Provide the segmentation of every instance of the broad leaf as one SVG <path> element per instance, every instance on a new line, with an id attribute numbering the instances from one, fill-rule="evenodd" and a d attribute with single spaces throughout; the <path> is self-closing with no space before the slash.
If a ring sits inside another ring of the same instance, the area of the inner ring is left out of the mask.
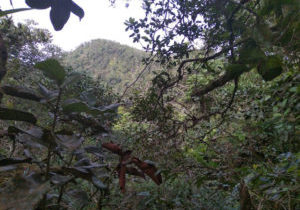
<path id="1" fill-rule="evenodd" d="M 42 98 L 34 92 L 26 88 L 18 86 L 5 85 L 1 87 L 1 90 L 7 95 L 8 95 L 25 99 L 27 99 L 35 101 L 40 101 Z"/>
<path id="2" fill-rule="evenodd" d="M 23 159 L 15 158 L 4 158 L 6 159 L 1 159 L 0 162 L 0 166 L 6 166 L 15 164 L 24 163 L 31 163 L 32 159 L 30 158 Z"/>
<path id="3" fill-rule="evenodd" d="M 53 59 L 49 59 L 42 62 L 36 64 L 35 67 L 36 68 L 43 71 L 44 74 L 49 78 L 56 81 L 58 85 L 59 85 L 63 84 L 66 74 L 64 69 L 57 60 Z"/>
<path id="4" fill-rule="evenodd" d="M 21 142 L 29 146 L 34 147 L 41 148 L 41 146 L 47 147 L 52 146 L 56 146 L 56 142 L 55 142 L 53 137 L 50 131 L 45 129 L 44 130 L 38 127 L 33 127 L 29 130 L 25 131 L 16 127 L 12 126 L 11 125 L 8 129 L 8 132 L 12 134 L 18 134 L 17 138 L 19 142 Z"/>
<path id="5" fill-rule="evenodd" d="M 81 74 L 76 72 L 71 73 L 70 75 L 66 76 L 66 78 L 64 82 L 61 87 L 63 88 L 67 86 L 75 83 L 80 80 Z"/>
<path id="6" fill-rule="evenodd" d="M 41 84 L 39 84 L 39 92 L 43 95 L 45 100 L 48 101 L 50 101 L 54 99 L 58 96 L 58 91 L 52 91 L 48 89 L 44 86 Z"/>
<path id="7" fill-rule="evenodd" d="M 90 110 L 89 106 L 85 103 L 76 99 L 69 99 L 65 101 L 63 105 L 63 111 L 67 113 L 78 112 L 80 113 L 81 112 L 89 113 L 90 111 Z"/>
<path id="8" fill-rule="evenodd" d="M 38 121 L 37 120 L 34 115 L 30 113 L 17 110 L 13 109 L 9 109 L 0 107 L 0 119 L 4 120 L 8 120 L 21 121 L 28 122 L 34 124 Z"/>
<path id="9" fill-rule="evenodd" d="M 107 106 L 98 107 L 98 109 L 102 111 L 103 113 L 112 112 L 112 113 L 116 112 L 118 108 L 120 105 L 121 104 L 117 103 L 115 104 L 111 104 Z"/>
<path id="10" fill-rule="evenodd" d="M 107 189 L 107 187 L 101 180 L 94 176 L 92 178 L 92 182 L 97 188 L 102 189 Z"/>
<path id="11" fill-rule="evenodd" d="M 57 31 L 61 30 L 67 22 L 70 16 L 72 1 L 70 0 L 53 0 L 51 7 L 50 16 L 51 21 L 54 28 Z"/>
<path id="12" fill-rule="evenodd" d="M 154 165 L 146 163 L 147 162 L 142 161 L 137 158 L 133 158 L 132 162 L 136 165 L 146 174 L 158 185 L 160 185 L 162 182 L 162 178 L 160 172 L 158 175 L 157 173 L 157 169 Z"/>
<path id="13" fill-rule="evenodd" d="M 256 43 L 254 40 L 250 40 L 244 44 L 244 46 L 240 49 L 239 53 L 239 63 L 245 64 L 256 65 L 265 58 L 265 54 L 264 53 Z"/>
<path id="14" fill-rule="evenodd" d="M 102 146 L 103 147 L 116 154 L 121 155 L 123 154 L 121 153 L 123 153 L 121 148 L 116 144 L 108 142 L 107 143 L 103 143 Z"/>
<path id="15" fill-rule="evenodd" d="M 65 176 L 57 174 L 55 174 L 55 175 L 51 177 L 51 182 L 56 185 L 62 185 L 68 182 L 73 179 L 73 178 L 69 176 Z"/>
<path id="16" fill-rule="evenodd" d="M 102 156 L 103 158 L 103 152 L 99 147 L 95 146 L 88 146 L 83 149 L 88 153 L 90 153 L 96 156 L 101 158 Z"/>
<path id="17" fill-rule="evenodd" d="M 56 142 L 58 143 L 70 151 L 76 150 L 81 144 L 83 140 L 83 138 L 82 137 L 78 137 L 75 135 L 69 136 L 71 135 L 57 135 L 57 137 Z"/>
<path id="18" fill-rule="evenodd" d="M 77 99 L 69 99 L 64 102 L 63 107 L 64 112 L 69 113 L 82 113 L 82 112 L 96 116 L 101 115 L 107 112 L 112 112 L 114 108 L 115 107 L 104 107 L 103 109 L 101 108 L 95 108 L 91 107 L 86 103 Z"/>
<path id="19" fill-rule="evenodd" d="M 34 9 L 45 9 L 50 7 L 51 5 L 52 0 L 27 0 L 25 1 L 28 6 Z"/>
<path id="20" fill-rule="evenodd" d="M 84 12 L 83 9 L 76 4 L 72 1 L 71 6 L 71 12 L 79 17 L 80 21 L 84 16 Z"/>
<path id="21" fill-rule="evenodd" d="M 12 186 L 8 186 L 7 188 L 1 189 L 0 196 L 0 209 L 15 209 L 30 210 L 35 209 L 36 205 L 39 203 L 43 196 L 50 188 L 50 183 L 41 181 L 42 179 L 39 174 L 33 174 L 26 177 L 14 177 L 13 181 Z"/>
<path id="22" fill-rule="evenodd" d="M 281 62 L 279 58 L 275 56 L 270 56 L 258 66 L 258 73 L 262 76 L 265 81 L 270 81 L 272 80 L 281 74 L 283 70 L 281 64 Z"/>

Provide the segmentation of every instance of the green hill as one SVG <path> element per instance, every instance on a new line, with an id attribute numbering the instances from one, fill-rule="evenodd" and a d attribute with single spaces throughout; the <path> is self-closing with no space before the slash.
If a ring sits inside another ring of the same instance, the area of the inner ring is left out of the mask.
<path id="1" fill-rule="evenodd" d="M 115 91 L 119 91 L 124 90 L 125 85 L 132 82 L 136 77 L 143 67 L 142 62 L 143 57 L 146 56 L 146 53 L 140 50 L 129 47 L 112 41 L 97 39 L 83 44 L 73 51 L 66 54 L 64 60 L 65 64 L 72 67 L 75 71 L 85 71 L 89 73 L 94 77 L 99 77 L 106 81 L 113 87 Z"/>

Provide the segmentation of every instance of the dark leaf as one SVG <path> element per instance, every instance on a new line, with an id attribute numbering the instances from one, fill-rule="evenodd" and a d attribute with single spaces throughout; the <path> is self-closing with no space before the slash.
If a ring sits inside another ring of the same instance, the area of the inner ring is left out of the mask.
<path id="1" fill-rule="evenodd" d="M 38 121 L 37 120 L 34 115 L 30 113 L 17 110 L 13 109 L 9 109 L 0 107 L 0 119 L 5 120 L 10 120 L 21 121 L 28 122 L 34 124 Z"/>
<path id="2" fill-rule="evenodd" d="M 72 151 L 77 149 L 81 144 L 83 140 L 83 138 L 82 137 L 78 137 L 75 135 L 69 136 L 71 135 L 57 135 L 57 137 L 56 142 L 63 146 L 69 150 Z"/>
<path id="3" fill-rule="evenodd" d="M 22 87 L 18 86 L 5 85 L 1 87 L 2 92 L 8 95 L 17 97 L 25 99 L 27 99 L 35 101 L 40 101 L 42 98 L 32 91 L 27 89 L 27 88 Z"/>
<path id="4" fill-rule="evenodd" d="M 91 181 L 92 175 L 92 173 L 87 170 L 80 167 L 63 167 L 62 169 L 64 173 L 72 175 L 76 177 L 81 178 L 86 180 Z"/>
<path id="5" fill-rule="evenodd" d="M 51 177 L 51 182 L 56 185 L 62 185 L 70 181 L 71 179 L 72 181 L 72 177 L 68 176 L 58 175 L 60 174 L 55 174 L 55 175 Z"/>
<path id="6" fill-rule="evenodd" d="M 45 9 L 50 7 L 52 2 L 52 0 L 27 0 L 25 1 L 28 6 L 35 9 Z"/>
<path id="7" fill-rule="evenodd" d="M 12 126 L 11 125 L 8 129 L 8 132 L 12 134 L 19 134 L 18 136 L 18 140 L 22 143 L 29 145 L 29 146 L 34 147 L 40 148 L 40 145 L 47 147 L 52 146 L 56 146 L 56 142 L 55 142 L 53 137 L 50 131 L 46 129 L 44 129 L 44 130 L 38 127 L 33 127 L 29 130 L 25 131 L 16 127 Z"/>
<path id="8" fill-rule="evenodd" d="M 4 166 L 16 164 L 23 163 L 31 163 L 32 159 L 30 158 L 23 159 L 13 158 L 8 158 L 4 159 L 1 159 L 0 162 L 0 166 Z"/>
<path id="9" fill-rule="evenodd" d="M 98 157 L 103 157 L 103 153 L 101 149 L 99 147 L 95 146 L 88 146 L 83 149 L 88 153 L 90 153 Z"/>
<path id="10" fill-rule="evenodd" d="M 56 81 L 58 85 L 60 85 L 64 82 L 65 76 L 66 74 L 64 69 L 57 60 L 53 59 L 47 59 L 46 61 L 40 62 L 35 65 L 35 69 L 36 68 L 42 71 L 47 77 Z"/>
<path id="11" fill-rule="evenodd" d="M 60 130 L 56 132 L 55 133 L 55 134 L 60 135 L 73 135 L 74 133 L 74 132 L 70 130 L 69 130 L 64 129 Z"/>
<path id="12" fill-rule="evenodd" d="M 270 81 L 272 80 L 281 74 L 283 70 L 281 64 L 281 62 L 279 58 L 275 56 L 269 56 L 267 59 L 259 64 L 258 69 L 259 74 L 262 76 L 265 81 Z"/>
<path id="13" fill-rule="evenodd" d="M 0 195 L 0 209 L 15 209 L 30 210 L 35 209 L 36 205 L 39 203 L 43 196 L 50 188 L 50 182 L 43 182 L 41 176 L 38 174 L 33 174 L 26 177 L 14 177 L 13 181 L 12 186 L 1 190 Z"/>
<path id="14" fill-rule="evenodd" d="M 53 0 L 52 7 L 51 5 L 50 17 L 52 24 L 55 30 L 58 31 L 62 29 L 67 22 L 70 16 L 71 9 L 72 5 L 72 1 L 70 0 Z"/>
<path id="15" fill-rule="evenodd" d="M 89 128 L 93 131 L 92 132 L 93 135 L 102 133 L 106 133 L 108 132 L 104 126 L 96 119 L 93 117 L 85 116 L 78 114 L 69 114 L 68 117 L 72 120 L 74 120 L 81 124 L 84 128 Z"/>
<path id="16" fill-rule="evenodd" d="M 71 12 L 79 17 L 80 21 L 84 16 L 84 12 L 82 8 L 77 5 L 77 4 L 72 1 L 71 6 Z"/>
<path id="17" fill-rule="evenodd" d="M 91 163 L 89 159 L 85 157 L 86 158 L 83 158 L 78 161 L 74 164 L 75 167 L 79 167 L 86 166 L 90 165 Z"/>

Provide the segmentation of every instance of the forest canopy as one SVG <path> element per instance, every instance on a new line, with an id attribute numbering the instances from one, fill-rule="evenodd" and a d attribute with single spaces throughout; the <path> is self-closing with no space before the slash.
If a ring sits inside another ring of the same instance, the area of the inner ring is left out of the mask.
<path id="1" fill-rule="evenodd" d="M 107 41 L 93 41 L 84 45 L 67 56 L 51 43 L 51 35 L 48 31 L 31 27 L 30 23 L 16 25 L 6 14 L 27 10 L 27 8 L 0 12 L 1 23 L 0 40 L 1 59 L 0 66 L 0 209 L 217 209 L 239 209 L 243 210 L 262 209 L 299 209 L 300 199 L 300 141 L 299 137 L 300 85 L 300 2 L 296 0 L 143 0 L 144 17 L 140 19 L 129 18 L 125 23 L 133 42 L 140 42 L 146 51 L 136 56 L 136 50 L 112 44 Z M 84 9 L 70 0 L 25 0 L 31 9 L 50 9 L 50 18 L 55 30 L 62 30 L 72 13 L 84 19 Z M 117 79 L 121 82 L 117 89 L 107 78 Z M 112 65 L 108 58 L 119 55 Z M 101 73 L 109 76 L 103 80 Z M 132 74 L 132 82 L 126 74 Z"/>

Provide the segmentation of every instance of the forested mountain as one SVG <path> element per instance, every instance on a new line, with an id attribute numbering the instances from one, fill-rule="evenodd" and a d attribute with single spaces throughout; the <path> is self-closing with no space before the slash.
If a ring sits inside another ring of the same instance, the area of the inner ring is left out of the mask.
<path id="1" fill-rule="evenodd" d="M 83 44 L 73 51 L 66 54 L 65 59 L 64 57 L 65 64 L 71 66 L 75 71 L 86 72 L 90 73 L 95 78 L 99 77 L 113 86 L 116 91 L 124 89 L 125 85 L 129 83 L 135 79 L 138 73 L 143 67 L 142 61 L 146 54 L 146 53 L 140 50 L 132 48 L 128 46 L 122 45 L 116 42 L 101 39 L 97 39 Z"/>

